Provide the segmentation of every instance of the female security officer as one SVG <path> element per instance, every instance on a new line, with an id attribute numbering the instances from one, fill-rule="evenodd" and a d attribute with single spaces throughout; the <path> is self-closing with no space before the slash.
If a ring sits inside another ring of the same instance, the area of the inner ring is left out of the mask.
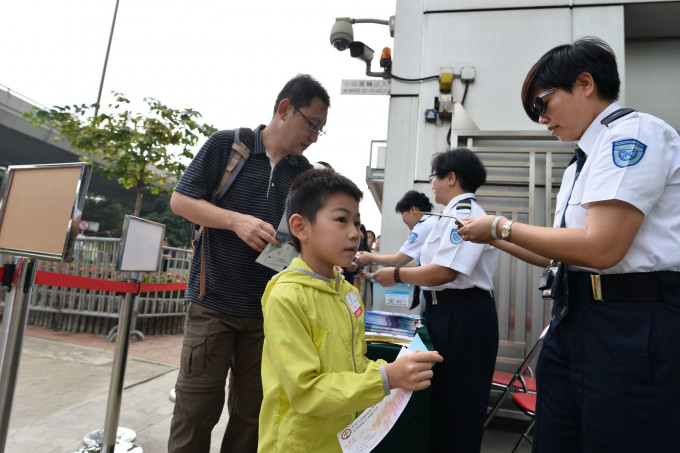
<path id="1" fill-rule="evenodd" d="M 411 231 L 406 241 L 397 253 L 390 255 L 366 252 L 359 252 L 357 255 L 357 262 L 361 265 L 365 265 L 373 263 L 383 265 L 404 265 L 413 260 L 419 261 L 421 247 L 438 218 L 434 216 L 421 214 L 424 212 L 428 212 L 432 210 L 432 204 L 426 195 L 420 192 L 410 190 L 404 194 L 397 204 L 395 210 L 402 215 L 402 219 Z"/>
<path id="2" fill-rule="evenodd" d="M 493 294 L 493 278 L 498 266 L 498 251 L 490 246 L 463 242 L 458 233 L 458 225 L 453 217 L 468 218 L 486 214 L 475 200 L 474 192 L 486 181 L 486 170 L 477 156 L 468 149 L 459 148 L 433 156 L 431 181 L 436 202 L 446 206 L 440 219 L 432 229 L 421 249 L 419 267 L 397 267 L 378 270 L 373 276 L 384 287 L 400 282 L 422 286 L 427 303 L 426 320 L 429 334 L 435 348 L 444 358 L 444 363 L 435 364 L 431 400 L 431 428 L 432 452 L 480 452 L 483 426 L 498 346 L 498 323 Z"/>
<path id="3" fill-rule="evenodd" d="M 578 141 L 578 146 L 587 156 L 584 166 L 574 162 L 565 172 L 557 203 L 554 228 L 537 227 L 488 216 L 470 220 L 459 232 L 466 241 L 485 242 L 499 235 L 511 242 L 506 250 L 525 258 L 547 257 L 568 264 L 565 280 L 553 306 L 553 319 L 537 365 L 538 395 L 534 443 L 534 452 L 680 452 L 677 436 L 678 409 L 680 405 L 680 202 L 680 138 L 674 129 L 656 117 L 620 107 L 617 103 L 620 82 L 614 53 L 606 43 L 596 38 L 586 38 L 554 48 L 541 57 L 528 73 L 521 92 L 526 115 L 542 124 L 562 141 Z"/>
<path id="4" fill-rule="evenodd" d="M 385 266 L 403 266 L 414 261 L 416 266 L 419 261 L 421 249 L 429 233 L 439 218 L 436 216 L 423 214 L 423 212 L 430 212 L 433 207 L 428 197 L 423 193 L 411 190 L 405 193 L 397 203 L 395 208 L 396 212 L 400 213 L 403 221 L 408 227 L 411 232 L 399 251 L 390 255 L 362 251 L 358 252 L 356 260 L 359 265 L 365 266 L 373 263 Z M 416 286 L 414 290 L 413 301 L 409 308 L 414 310 L 420 303 L 420 288 Z M 374 276 L 370 273 L 364 273 L 365 278 L 371 280 Z M 363 297 L 365 306 L 367 297 Z"/>

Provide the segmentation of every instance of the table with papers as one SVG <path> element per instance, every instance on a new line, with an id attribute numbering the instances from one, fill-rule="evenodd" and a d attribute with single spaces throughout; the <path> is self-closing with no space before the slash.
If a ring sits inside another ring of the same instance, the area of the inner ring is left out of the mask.
<path id="1" fill-rule="evenodd" d="M 408 404 L 391 430 L 372 452 L 377 453 L 383 452 L 390 453 L 405 451 L 412 453 L 429 453 L 430 425 L 430 407 L 431 387 L 412 394 Z M 391 362 L 395 360 L 401 349 L 401 345 L 385 342 L 369 342 L 367 348 L 367 356 L 374 360 L 381 359 Z M 432 351 L 432 344 L 426 326 L 417 327 L 416 331 L 425 345 Z"/>

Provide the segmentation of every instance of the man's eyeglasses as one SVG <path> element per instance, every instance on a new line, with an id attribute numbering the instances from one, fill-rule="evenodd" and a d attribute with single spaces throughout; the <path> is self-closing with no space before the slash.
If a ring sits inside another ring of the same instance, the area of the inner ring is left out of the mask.
<path id="1" fill-rule="evenodd" d="M 316 134 L 319 136 L 323 135 L 327 132 L 326 131 L 319 127 L 309 119 L 295 106 L 293 106 L 294 110 L 299 113 L 302 117 L 304 119 L 305 119 L 309 126 L 310 131 L 312 134 Z"/>
<path id="2" fill-rule="evenodd" d="M 557 86 L 545 91 L 537 96 L 533 103 L 532 108 L 535 114 L 539 117 L 544 115 L 547 108 L 547 103 L 542 99 L 546 96 L 554 92 L 563 86 Z"/>

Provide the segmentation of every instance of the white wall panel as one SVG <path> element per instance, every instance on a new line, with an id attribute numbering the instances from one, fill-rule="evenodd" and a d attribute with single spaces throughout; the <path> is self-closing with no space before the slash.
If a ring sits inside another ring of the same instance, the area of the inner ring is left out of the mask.
<path id="1" fill-rule="evenodd" d="M 626 68 L 626 81 L 625 90 L 626 106 L 660 117 L 676 129 L 680 131 L 680 65 L 680 38 L 675 39 L 627 41 L 625 54 Z"/>

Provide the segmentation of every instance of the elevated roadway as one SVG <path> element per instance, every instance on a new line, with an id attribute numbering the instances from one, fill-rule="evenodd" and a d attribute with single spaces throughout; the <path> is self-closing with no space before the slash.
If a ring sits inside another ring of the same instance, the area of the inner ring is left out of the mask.
<path id="1" fill-rule="evenodd" d="M 44 108 L 15 92 L 5 87 L 0 84 L 0 167 L 7 167 L 11 165 L 24 165 L 75 162 L 79 160 L 79 155 L 65 141 L 55 142 L 56 131 L 45 126 L 34 127 L 29 120 L 24 118 L 23 114 L 38 106 Z M 136 191 L 132 189 L 124 189 L 117 181 L 108 179 L 95 170 L 91 178 L 88 193 L 101 195 L 119 201 L 132 209 L 135 203 Z M 145 191 L 142 204 L 146 206 L 153 201 L 153 195 Z"/>

